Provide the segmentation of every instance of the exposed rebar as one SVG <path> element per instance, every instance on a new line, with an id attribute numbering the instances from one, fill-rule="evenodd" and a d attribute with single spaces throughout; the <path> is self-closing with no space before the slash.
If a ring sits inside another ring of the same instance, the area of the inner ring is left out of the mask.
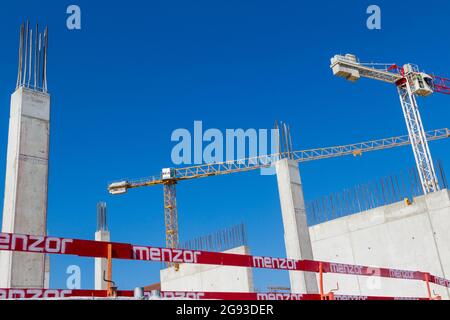
<path id="1" fill-rule="evenodd" d="M 97 205 L 97 231 L 108 231 L 107 222 L 107 216 L 106 203 L 104 202 L 98 202 Z"/>
<path id="2" fill-rule="evenodd" d="M 313 225 L 345 216 L 401 201 L 406 198 L 411 199 L 418 196 L 423 195 L 423 191 L 420 179 L 415 168 L 411 168 L 405 172 L 381 178 L 364 184 L 360 184 L 348 189 L 335 193 L 323 196 L 317 199 L 308 201 L 305 203 L 308 221 L 308 225 Z M 439 183 L 443 188 L 447 188 L 447 183 L 444 170 L 441 161 L 437 161 L 436 165 L 437 169 L 437 176 Z"/>
<path id="3" fill-rule="evenodd" d="M 211 234 L 195 238 L 191 240 L 184 242 L 181 246 L 183 249 L 208 251 L 219 252 L 231 249 L 237 247 L 247 245 L 247 237 L 245 224 L 241 223 L 215 232 Z"/>
<path id="4" fill-rule="evenodd" d="M 26 23 L 23 23 L 20 28 L 19 56 L 18 61 L 18 74 L 16 88 L 23 87 L 43 92 L 47 92 L 47 65 L 48 43 L 48 30 L 47 26 L 41 34 L 37 22 L 35 32 L 31 29 L 29 21 L 27 19 Z M 32 78 L 33 80 L 33 84 L 31 84 Z"/>

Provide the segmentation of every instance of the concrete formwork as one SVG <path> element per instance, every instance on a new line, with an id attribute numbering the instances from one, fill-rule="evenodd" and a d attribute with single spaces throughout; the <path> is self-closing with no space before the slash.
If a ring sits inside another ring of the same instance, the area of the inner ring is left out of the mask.
<path id="1" fill-rule="evenodd" d="M 284 236 L 287 258 L 292 259 L 312 259 L 313 255 L 310 237 L 307 224 L 305 206 L 302 186 L 298 164 L 295 160 L 283 159 L 276 162 L 275 166 L 276 168 L 278 186 L 284 229 Z M 318 288 L 315 276 L 316 274 L 296 271 L 289 271 L 291 290 L 292 293 L 318 293 Z"/>
<path id="2" fill-rule="evenodd" d="M 48 171 L 50 113 L 50 95 L 21 87 L 12 94 L 9 125 L 5 187 L 2 232 L 38 235 L 46 235 Z M 0 255 L 0 286 L 15 288 L 25 287 L 32 288 L 44 288 L 45 258 L 44 254 L 36 254 L 2 251 Z"/>
<path id="3" fill-rule="evenodd" d="M 404 201 L 355 214 L 310 227 L 314 259 L 340 263 L 354 264 L 429 272 L 441 277 L 450 278 L 450 193 L 447 189 L 415 198 L 412 204 L 408 205 Z M 325 290 L 336 288 L 336 283 L 340 283 L 338 293 L 348 294 L 408 296 L 427 297 L 425 282 L 419 281 L 333 274 L 325 274 Z M 449 299 L 449 291 L 443 287 L 432 285 L 434 291 L 444 298 Z"/>

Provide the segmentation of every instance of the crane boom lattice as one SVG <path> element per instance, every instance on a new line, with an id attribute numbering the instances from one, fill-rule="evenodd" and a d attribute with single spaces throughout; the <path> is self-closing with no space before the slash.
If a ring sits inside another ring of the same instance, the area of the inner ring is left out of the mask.
<path id="1" fill-rule="evenodd" d="M 274 162 L 285 157 L 285 153 L 276 153 L 278 154 L 266 155 L 218 163 L 213 163 L 172 169 L 172 176 L 170 180 L 174 180 L 178 181 L 240 172 L 249 171 L 271 166 Z M 294 160 L 298 162 L 304 162 L 350 155 L 356 156 L 368 152 L 393 148 L 409 145 L 410 141 L 409 135 L 401 135 L 388 138 L 373 140 L 346 145 L 293 151 L 291 154 Z M 167 180 L 163 179 L 161 175 L 157 175 L 134 180 L 122 180 L 117 182 L 111 183 L 108 187 L 110 193 L 115 194 L 125 193 L 129 189 L 141 187 L 165 184 Z M 450 137 L 450 130 L 447 128 L 443 128 L 426 132 L 426 140 L 433 141 Z"/>

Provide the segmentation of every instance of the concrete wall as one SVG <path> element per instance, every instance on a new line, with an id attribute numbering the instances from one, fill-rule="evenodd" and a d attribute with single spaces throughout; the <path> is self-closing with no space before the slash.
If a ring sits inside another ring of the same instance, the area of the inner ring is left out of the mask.
<path id="1" fill-rule="evenodd" d="M 5 187 L 2 232 L 41 235 L 46 235 L 47 199 L 49 142 L 50 110 L 50 95 L 23 88 L 19 88 L 12 94 L 11 99 Z M 2 251 L 0 255 L 0 287 L 31 287 L 42 288 L 44 284 L 44 278 L 45 258 L 43 254 L 12 252 Z"/>
<path id="2" fill-rule="evenodd" d="M 447 189 L 431 194 L 415 198 L 411 205 L 401 202 L 377 208 L 310 227 L 310 233 L 312 242 L 314 259 L 341 263 L 356 264 L 427 272 L 450 279 L 450 193 Z M 425 282 L 419 281 L 325 274 L 325 290 L 334 289 L 339 282 L 339 293 L 346 294 L 379 295 L 412 296 L 427 297 Z M 433 290 L 444 298 L 449 298 L 449 291 L 441 286 L 432 285 Z"/>
<path id="3" fill-rule="evenodd" d="M 161 288 L 162 291 L 189 291 L 212 292 L 254 292 L 252 268 L 250 268 L 210 265 L 192 264 L 180 264 L 178 272 L 171 268 L 160 270 Z M 249 250 L 247 246 L 242 246 L 225 251 L 223 253 L 249 254 Z"/>

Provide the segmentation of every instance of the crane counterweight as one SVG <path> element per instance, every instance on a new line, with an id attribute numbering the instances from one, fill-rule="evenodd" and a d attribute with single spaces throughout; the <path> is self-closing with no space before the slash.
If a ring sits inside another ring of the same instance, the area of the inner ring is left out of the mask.
<path id="1" fill-rule="evenodd" d="M 128 182 L 126 181 L 122 181 L 118 182 L 112 183 L 108 186 L 108 191 L 112 194 L 122 194 L 127 192 L 128 186 Z"/>

